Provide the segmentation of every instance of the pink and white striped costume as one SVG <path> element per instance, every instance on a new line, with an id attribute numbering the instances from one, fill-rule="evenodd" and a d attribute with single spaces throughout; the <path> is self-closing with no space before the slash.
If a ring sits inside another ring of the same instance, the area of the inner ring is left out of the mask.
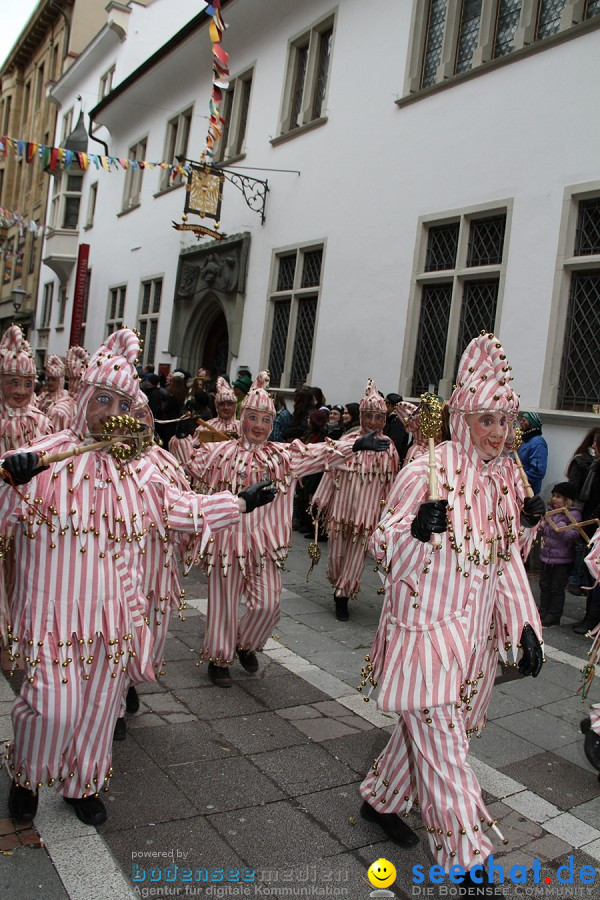
<path id="1" fill-rule="evenodd" d="M 8 403 L 2 391 L 2 381 L 0 377 L 0 457 L 4 457 L 10 450 L 27 445 L 37 438 L 53 431 L 50 421 L 33 403 L 33 386 L 36 375 L 36 367 L 29 343 L 25 340 L 19 326 L 13 325 L 5 332 L 0 342 L 0 376 L 15 376 L 31 380 L 31 391 L 25 405 L 16 407 Z M 0 536 L 0 647 L 6 645 L 8 640 L 8 627 L 10 622 L 9 597 L 14 576 L 14 562 L 11 549 L 11 531 L 8 527 Z"/>
<path id="2" fill-rule="evenodd" d="M 89 363 L 89 355 L 85 349 L 74 344 L 67 351 L 65 358 L 65 365 L 68 382 L 68 396 L 54 402 L 48 407 L 47 414 L 51 421 L 55 432 L 69 428 L 75 417 L 77 406 L 76 399 L 81 379 Z"/>
<path id="3" fill-rule="evenodd" d="M 591 540 L 589 553 L 585 558 L 585 562 L 595 581 L 594 587 L 597 589 L 600 582 L 600 526 L 594 534 Z M 600 704 L 593 704 L 590 710 L 591 729 L 600 736 Z M 599 655 L 600 635 L 600 624 L 590 632 L 594 639 L 593 643 L 588 655 L 595 658 Z"/>
<path id="4" fill-rule="evenodd" d="M 319 516 L 324 519 L 327 532 L 329 536 L 327 577 L 336 590 L 336 595 L 352 598 L 359 592 L 370 537 L 381 516 L 386 499 L 400 466 L 400 461 L 394 444 L 390 441 L 386 452 L 362 451 L 355 454 L 335 469 L 325 472 L 312 499 L 312 505 L 317 508 Z M 374 383 L 370 379 L 360 405 L 361 412 L 374 409 L 385 416 L 386 406 Z M 366 431 L 362 426 L 358 433 L 342 436 L 340 443 L 352 443 Z"/>
<path id="5" fill-rule="evenodd" d="M 305 445 L 298 440 L 288 444 L 265 441 L 257 446 L 241 438 L 235 441 L 203 444 L 193 449 L 191 439 L 170 442 L 171 446 L 196 484 L 210 492 L 228 490 L 238 493 L 254 482 L 266 479 L 271 480 L 279 490 L 275 500 L 245 516 L 238 526 L 211 539 L 199 559 L 208 575 L 208 613 L 204 644 L 201 654 L 204 659 L 225 666 L 234 659 L 236 649 L 259 650 L 270 636 L 280 614 L 281 571 L 289 550 L 295 484 L 298 478 L 339 465 L 352 454 L 352 443 L 341 444 L 326 439 L 324 443 Z M 242 416 L 253 409 L 268 409 L 274 416 L 274 406 L 263 386 L 267 373 L 261 373 L 244 400 Z M 244 600 L 246 611 L 238 623 L 237 614 L 239 601 Z"/>
<path id="6" fill-rule="evenodd" d="M 8 756 L 15 783 L 33 790 L 47 782 L 65 797 L 86 797 L 108 786 L 111 770 L 112 734 L 127 681 L 153 680 L 152 637 L 143 617 L 146 609 L 139 573 L 150 530 L 172 529 L 200 537 L 207 543 L 214 533 L 239 521 L 238 500 L 227 492 L 208 498 L 182 491 L 159 474 L 156 466 L 143 457 L 123 464 L 105 451 L 96 451 L 54 464 L 18 491 L 5 483 L 0 486 L 0 523 L 14 527 L 16 574 L 10 636 L 13 661 L 26 670 L 23 685 L 12 710 L 14 740 Z M 133 363 L 140 345 L 137 337 L 125 328 L 111 335 L 93 359 L 80 389 L 77 415 L 73 428 L 33 443 L 36 452 L 59 451 L 86 441 L 86 412 L 89 402 L 105 389 L 122 398 L 124 407 L 139 391 Z"/>
<path id="7" fill-rule="evenodd" d="M 482 798 L 478 782 L 466 759 L 470 735 L 483 728 L 499 656 L 505 659 L 519 643 L 523 627 L 529 623 L 541 640 L 542 629 L 519 551 L 520 492 L 517 473 L 500 457 L 485 463 L 472 442 L 464 413 L 494 410 L 516 414 L 518 400 L 511 388 L 505 354 L 494 336 L 477 337 L 466 349 L 459 368 L 458 385 L 450 400 L 452 441 L 437 445 L 435 454 L 440 496 L 448 501 L 448 531 L 425 544 L 411 536 L 411 524 L 421 503 L 428 501 L 428 457 L 418 457 L 401 471 L 392 489 L 384 515 L 372 538 L 371 551 L 385 573 L 385 600 L 373 649 L 363 672 L 363 685 L 378 685 L 378 707 L 399 713 L 399 721 L 389 743 L 361 785 L 361 795 L 380 813 L 402 813 L 419 804 L 434 857 L 446 872 L 455 863 L 467 868 L 484 861 L 493 846 L 481 826 L 494 824 Z"/>
<path id="8" fill-rule="evenodd" d="M 57 355 L 49 355 L 45 368 L 47 379 L 52 378 L 56 383 L 52 389 L 48 388 L 40 392 L 37 398 L 37 404 L 40 410 L 47 414 L 49 407 L 53 404 L 70 396 L 64 386 L 65 374 L 65 364 Z"/>
<path id="9" fill-rule="evenodd" d="M 222 376 L 218 376 L 216 384 L 215 404 L 217 409 L 217 416 L 206 423 L 220 431 L 227 433 L 231 437 L 238 437 L 240 433 L 240 422 L 235 416 L 236 404 L 237 400 L 232 388 Z M 224 415 L 225 411 L 229 415 Z"/>

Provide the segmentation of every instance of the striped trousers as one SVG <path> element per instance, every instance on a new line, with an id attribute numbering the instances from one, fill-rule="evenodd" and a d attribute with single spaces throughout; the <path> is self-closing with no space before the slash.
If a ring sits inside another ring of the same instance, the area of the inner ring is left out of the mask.
<path id="1" fill-rule="evenodd" d="M 378 812 L 402 814 L 410 809 L 412 805 L 419 806 L 428 835 L 431 851 L 436 861 L 447 872 L 452 865 L 461 865 L 467 870 L 476 863 L 483 863 L 492 850 L 492 843 L 482 829 L 484 824 L 493 825 L 493 819 L 485 806 L 477 779 L 467 761 L 469 744 L 463 711 L 451 705 L 423 711 L 402 713 L 388 744 L 361 785 L 360 793 Z"/>
<path id="2" fill-rule="evenodd" d="M 348 528 L 337 531 L 333 524 L 329 534 L 327 577 L 330 582 L 335 588 L 336 595 L 353 598 L 359 591 L 367 552 L 364 532 L 360 531 L 357 536 L 353 537 L 352 529 Z"/>
<path id="3" fill-rule="evenodd" d="M 235 562 L 224 574 L 222 567 L 214 566 L 208 580 L 208 610 L 203 650 L 201 655 L 204 659 L 226 665 L 234 659 L 236 649 L 260 650 L 271 634 L 280 617 L 280 599 L 282 586 L 280 568 L 269 558 L 263 560 L 262 567 L 249 566 L 246 576 Z M 238 624 L 238 606 L 241 600 L 245 606 L 245 611 Z"/>
<path id="4" fill-rule="evenodd" d="M 91 644 L 80 645 L 76 635 L 72 635 L 72 645 L 66 652 L 71 654 L 71 662 L 66 664 L 65 648 L 56 647 L 50 634 L 43 646 L 37 648 L 36 665 L 27 664 L 24 681 L 12 709 L 14 740 L 9 749 L 9 760 L 13 777 L 18 784 L 34 790 L 43 784 L 54 785 L 58 793 L 66 797 L 82 797 L 108 787 L 111 770 L 113 730 L 128 677 L 120 660 L 114 661 L 111 648 L 102 636 L 96 635 Z"/>

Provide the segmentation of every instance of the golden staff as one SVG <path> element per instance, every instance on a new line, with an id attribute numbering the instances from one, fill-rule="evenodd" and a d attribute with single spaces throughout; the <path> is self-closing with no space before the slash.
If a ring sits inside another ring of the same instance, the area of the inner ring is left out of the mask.
<path id="1" fill-rule="evenodd" d="M 531 498 L 534 496 L 534 492 L 529 482 L 522 463 L 520 459 L 517 451 L 522 442 L 522 433 L 521 429 L 517 427 L 514 430 L 512 453 L 520 474 L 527 496 Z"/>
<path id="2" fill-rule="evenodd" d="M 227 441 L 233 439 L 225 433 L 212 426 L 200 417 L 196 417 L 197 425 L 207 431 L 212 437 L 207 437 L 199 436 L 195 439 L 201 442 L 206 442 Z"/>
<path id="3" fill-rule="evenodd" d="M 118 459 L 124 461 L 130 460 L 137 456 L 141 448 L 139 433 L 146 430 L 145 426 L 132 416 L 126 416 L 110 417 L 104 425 L 103 434 L 103 439 L 89 444 L 84 444 L 51 454 L 43 454 L 39 457 L 37 469 L 73 457 L 111 446 L 110 453 Z M 0 468 L 0 478 L 6 478 L 6 472 Z M 125 428 L 128 433 L 122 433 Z"/>
<path id="4" fill-rule="evenodd" d="M 441 433 L 442 423 L 441 409 L 442 405 L 438 397 L 432 393 L 427 392 L 421 395 L 421 401 L 419 419 L 419 427 L 424 437 L 428 439 L 429 461 L 429 500 L 435 501 L 440 499 L 436 467 L 435 453 L 436 437 Z"/>

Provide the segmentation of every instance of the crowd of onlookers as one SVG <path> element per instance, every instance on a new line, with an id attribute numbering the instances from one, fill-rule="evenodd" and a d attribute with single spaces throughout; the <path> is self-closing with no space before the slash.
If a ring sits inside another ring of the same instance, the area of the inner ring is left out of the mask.
<path id="1" fill-rule="evenodd" d="M 540 613 L 544 627 L 559 625 L 565 602 L 565 591 L 585 597 L 585 616 L 574 627 L 575 633 L 584 634 L 600 622 L 600 587 L 594 587 L 584 562 L 587 545 L 598 525 L 592 520 L 600 518 L 600 428 L 592 428 L 576 449 L 566 468 L 566 480 L 553 486 L 548 504 L 549 514 L 541 524 L 540 571 Z M 156 432 L 165 447 L 175 432 L 178 418 L 186 414 L 195 419 L 209 420 L 216 415 L 215 402 L 216 380 L 207 368 L 199 369 L 196 376 L 178 368 L 165 377 L 154 373 L 151 366 L 140 372 L 141 383 L 156 421 Z M 295 391 L 291 410 L 278 393 L 275 397 L 276 415 L 270 437 L 271 441 L 288 442 L 299 439 L 306 443 L 315 443 L 330 438 L 335 440 L 360 429 L 359 403 L 328 404 L 320 387 L 303 385 Z M 534 493 L 540 494 L 548 463 L 548 445 L 542 433 L 542 423 L 537 413 L 523 412 L 519 419 L 522 441 L 518 453 Z M 418 432 L 407 430 L 401 410 L 403 399 L 396 392 L 385 395 L 387 414 L 383 433 L 393 441 L 402 462 L 406 459 L 410 444 L 418 441 Z M 317 487 L 320 476 L 306 478 L 298 490 L 294 525 L 308 537 L 315 533 L 309 511 L 310 499 Z M 252 385 L 252 374 L 246 369 L 240 371 L 232 385 L 239 406 Z M 581 530 L 571 527 L 574 522 L 590 521 Z"/>

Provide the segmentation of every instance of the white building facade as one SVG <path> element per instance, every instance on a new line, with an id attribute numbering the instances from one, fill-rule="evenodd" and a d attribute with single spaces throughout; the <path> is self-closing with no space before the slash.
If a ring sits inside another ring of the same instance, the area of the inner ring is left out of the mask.
<path id="1" fill-rule="evenodd" d="M 385 0 L 373 6 L 360 1 L 231 0 L 222 4 L 232 81 L 224 103 L 227 131 L 216 152 L 219 164 L 269 182 L 264 223 L 233 184 L 225 183 L 220 225 L 225 241 L 201 240 L 171 227 L 182 218 L 186 181 L 159 169 L 90 169 L 82 176 L 78 219 L 67 265 L 43 273 L 34 346 L 62 355 L 67 348 L 78 245 L 88 243 L 90 278 L 84 344 L 92 351 L 111 329 L 125 322 L 145 335 L 144 363 L 194 369 L 204 363 L 234 376 L 239 365 L 270 368 L 273 385 L 289 394 L 301 382 L 320 385 L 331 403 L 358 400 L 369 375 L 381 389 L 415 397 L 431 385 L 448 397 L 462 348 L 480 329 L 495 330 L 506 347 L 524 409 L 539 410 L 552 451 L 546 485 L 563 479 L 566 462 L 587 429 L 600 423 L 596 410 L 600 400 L 600 126 L 595 112 L 600 70 L 600 3 L 593 0 Z M 199 160 L 205 141 L 213 69 L 207 19 L 194 4 L 154 3 L 109 4 L 109 24 L 54 89 L 64 113 L 81 94 L 94 134 L 106 142 L 110 157 L 172 162 L 176 155 Z M 49 284 L 64 297 L 60 312 L 44 303 Z M 43 258 L 56 261 L 60 255 L 51 232 Z M 88 152 L 106 152 L 91 141 Z"/>

